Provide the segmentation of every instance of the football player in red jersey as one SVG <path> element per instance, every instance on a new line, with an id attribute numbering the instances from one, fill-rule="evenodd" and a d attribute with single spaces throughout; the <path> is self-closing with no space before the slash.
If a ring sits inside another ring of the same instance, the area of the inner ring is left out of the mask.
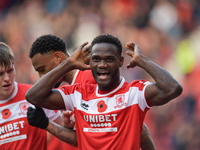
<path id="1" fill-rule="evenodd" d="M 66 49 L 66 45 L 64 41 L 58 37 L 54 35 L 43 35 L 35 40 L 30 50 L 29 56 L 31 59 L 33 66 L 38 73 L 40 77 L 41 77 L 48 72 L 57 66 L 65 60 L 70 56 L 67 51 Z M 62 79 L 57 82 L 56 86 L 59 86 L 63 80 L 65 84 L 72 85 L 76 83 L 96 84 L 96 82 L 93 77 L 91 71 L 91 70 L 82 71 L 77 69 L 74 69 L 66 74 L 66 75 L 62 77 Z M 153 140 L 149 131 L 146 125 L 144 123 L 141 138 L 141 146 L 142 150 L 156 150 Z M 69 116 L 62 119 L 66 122 L 68 123 L 64 124 L 68 127 L 73 127 L 74 123 L 68 117 L 70 116 L 69 111 L 64 111 L 63 114 L 65 116 Z M 57 147 L 57 146 L 61 147 L 61 145 L 66 145 L 62 147 L 66 147 L 67 144 L 64 144 L 57 140 L 51 140 L 53 144 L 49 143 L 49 149 L 51 149 L 50 146 L 53 147 Z M 75 148 L 70 148 L 73 149 Z"/>
<path id="2" fill-rule="evenodd" d="M 146 112 L 146 108 L 152 105 L 161 105 L 178 96 L 182 91 L 180 84 L 173 79 L 170 74 L 169 74 L 164 70 L 156 65 L 152 63 L 142 55 L 138 47 L 135 43 L 127 43 L 127 48 L 133 50 L 136 46 L 136 58 L 139 56 L 140 59 L 136 60 L 134 57 L 135 55 L 129 52 L 126 53 L 132 57 L 133 57 L 132 62 L 127 66 L 128 68 L 132 67 L 139 66 L 147 71 L 153 77 L 157 84 L 150 84 L 143 81 L 139 81 L 136 85 L 135 81 L 136 86 L 142 86 L 140 89 L 145 91 L 145 96 L 147 99 L 141 103 L 138 102 L 138 104 L 145 113 L 140 115 L 142 115 L 141 121 L 144 119 L 143 116 Z M 123 58 L 116 51 L 116 43 L 112 44 L 112 35 L 111 37 L 111 41 L 105 41 L 98 43 L 98 42 L 93 45 L 92 54 L 96 53 L 93 58 L 89 61 L 92 68 L 94 78 L 98 84 L 99 90 L 98 92 L 105 93 L 100 91 L 105 91 L 107 92 L 116 88 L 121 84 L 121 78 L 119 75 L 118 69 L 122 66 L 123 62 Z M 27 93 L 27 99 L 36 105 L 40 106 L 44 106 L 48 108 L 55 109 L 53 108 L 60 109 L 58 108 L 64 109 L 69 107 L 69 104 L 64 100 L 67 107 L 62 107 L 63 102 L 61 102 L 60 99 L 65 99 L 61 97 L 53 90 L 49 96 L 48 94 L 48 100 L 41 103 L 34 98 L 32 99 L 33 94 L 37 90 L 38 86 L 44 93 L 38 92 L 36 96 L 43 96 L 43 98 L 46 98 L 46 94 L 55 83 L 59 79 L 65 75 L 59 68 L 63 68 L 66 72 L 72 69 L 68 67 L 72 67 L 74 69 L 89 69 L 89 66 L 85 66 L 82 64 L 77 64 L 80 62 L 82 63 L 88 60 L 79 56 L 85 56 L 81 53 L 88 53 L 87 49 L 82 52 L 79 51 L 87 44 L 83 44 L 80 48 L 73 56 L 68 59 L 63 63 L 54 69 L 38 81 L 38 84 L 35 84 L 33 88 Z M 157 81 L 163 80 L 163 82 L 167 82 L 161 76 L 157 76 L 150 70 L 144 66 L 144 64 L 152 68 L 153 71 L 161 72 L 164 77 L 167 77 L 169 82 L 168 85 L 172 85 L 170 86 L 167 91 L 163 90 L 160 84 L 157 83 Z M 40 83 L 42 83 L 48 79 L 50 79 L 49 74 L 54 76 L 50 83 L 48 83 L 49 87 L 45 85 L 45 89 L 42 90 Z M 150 92 L 152 88 L 158 92 L 154 95 Z M 106 70 L 101 71 L 100 68 L 107 68 L 108 65 L 111 70 Z M 54 95 L 59 99 L 55 104 L 53 99 Z M 67 86 L 63 88 L 67 88 L 63 90 L 64 93 L 69 90 Z M 160 93 L 164 93 L 163 99 L 161 99 Z M 72 61 L 72 66 L 70 66 L 65 65 L 67 63 L 71 63 Z M 104 61 L 108 61 L 108 63 L 102 63 L 98 60 Z M 102 67 L 95 68 L 96 64 Z M 116 62 L 113 65 L 113 59 Z M 62 96 L 65 95 L 61 92 Z M 102 54 L 101 50 L 104 50 Z M 110 60 L 111 64 L 108 64 Z M 103 105 L 99 107 L 105 107 Z M 75 106 L 77 110 L 78 106 Z M 136 143 L 137 147 L 138 145 L 137 141 Z M 55 72 L 55 70 L 60 72 Z M 117 61 L 118 67 L 116 64 Z M 139 60 L 140 62 L 136 62 Z M 144 100 L 144 94 L 143 97 Z"/>
<path id="3" fill-rule="evenodd" d="M 36 127 L 30 126 L 27 120 L 27 108 L 30 106 L 34 107 L 33 105 L 27 102 L 25 98 L 25 94 L 32 85 L 17 83 L 15 79 L 14 55 L 11 49 L 6 43 L 0 42 L 0 114 L 1 112 L 0 119 L 0 150 L 10 150 L 21 149 L 25 150 L 36 149 L 40 149 L 47 150 L 47 135 L 46 131 Z M 55 111 L 51 110 L 44 109 L 45 114 L 44 125 L 48 123 L 48 118 L 51 120 L 61 124 L 62 122 L 60 117 L 60 113 Z M 43 128 L 43 126 L 40 127 Z"/>
<path id="4" fill-rule="evenodd" d="M 140 149 L 140 138 L 142 130 L 143 122 L 146 112 L 153 106 L 162 105 L 179 96 L 182 92 L 182 87 L 166 70 L 154 63 L 145 56 L 142 53 L 137 43 L 129 42 L 126 44 L 126 48 L 130 50 L 125 53 L 133 58 L 127 66 L 128 69 L 133 68 L 137 66 L 145 70 L 156 81 L 153 83 L 143 80 L 138 80 L 128 83 L 120 75 L 119 69 L 123 64 L 122 48 L 121 43 L 116 37 L 107 34 L 98 36 L 92 41 L 91 50 L 90 66 L 85 64 L 88 60 L 87 56 L 90 52 L 90 48 L 83 49 L 87 44 L 87 42 L 80 46 L 80 48 L 58 66 L 39 79 L 34 85 L 26 94 L 26 99 L 35 105 L 42 106 L 51 109 L 71 109 L 75 111 L 76 129 L 79 149 Z M 69 86 L 64 86 L 60 89 L 52 89 L 57 82 L 68 72 L 75 69 L 86 70 L 91 68 L 94 79 L 98 84 L 86 84 L 82 83 Z M 71 143 L 76 140 L 76 135 L 73 131 L 50 122 L 46 129 L 64 141 Z M 118 98 L 121 98 L 120 104 L 118 106 Z"/>

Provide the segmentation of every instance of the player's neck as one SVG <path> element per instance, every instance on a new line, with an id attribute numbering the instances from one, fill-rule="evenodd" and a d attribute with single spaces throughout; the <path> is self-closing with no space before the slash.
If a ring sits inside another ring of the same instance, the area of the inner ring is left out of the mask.
<path id="1" fill-rule="evenodd" d="M 71 84 L 73 80 L 75 74 L 77 70 L 75 70 L 77 69 L 73 70 L 67 73 L 64 78 L 64 81 L 68 83 L 69 84 Z"/>
<path id="2" fill-rule="evenodd" d="M 103 91 L 105 91 L 107 94 L 108 91 L 112 91 L 113 90 L 119 86 L 121 82 L 121 78 L 119 77 L 120 78 L 114 81 L 114 82 L 109 85 L 105 85 L 101 84 L 103 85 L 98 84 L 99 90 L 100 91 L 104 93 Z"/>

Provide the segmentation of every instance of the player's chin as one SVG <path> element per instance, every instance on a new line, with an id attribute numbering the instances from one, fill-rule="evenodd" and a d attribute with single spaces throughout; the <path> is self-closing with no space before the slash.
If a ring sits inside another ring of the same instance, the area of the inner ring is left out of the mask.
<path id="1" fill-rule="evenodd" d="M 111 81 L 109 80 L 111 79 L 106 79 L 108 80 L 97 80 L 97 83 L 102 86 L 109 86 Z"/>

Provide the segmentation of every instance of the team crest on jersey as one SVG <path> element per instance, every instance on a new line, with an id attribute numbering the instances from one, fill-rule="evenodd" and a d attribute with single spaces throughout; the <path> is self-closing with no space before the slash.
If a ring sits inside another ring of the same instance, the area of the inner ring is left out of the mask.
<path id="1" fill-rule="evenodd" d="M 100 100 L 97 104 L 98 112 L 102 112 L 106 111 L 107 107 L 106 103 L 102 100 Z"/>
<path id="2" fill-rule="evenodd" d="M 27 102 L 23 102 L 19 104 L 20 110 L 19 116 L 20 115 L 26 115 L 28 107 L 29 107 L 29 103 Z"/>
<path id="3" fill-rule="evenodd" d="M 118 95 L 116 98 L 116 106 L 114 106 L 115 110 L 117 108 L 120 108 L 126 105 L 127 103 L 125 101 L 125 95 Z"/>
<path id="4" fill-rule="evenodd" d="M 4 119 L 8 119 L 12 114 L 12 112 L 8 109 L 4 109 L 2 112 L 2 118 Z"/>

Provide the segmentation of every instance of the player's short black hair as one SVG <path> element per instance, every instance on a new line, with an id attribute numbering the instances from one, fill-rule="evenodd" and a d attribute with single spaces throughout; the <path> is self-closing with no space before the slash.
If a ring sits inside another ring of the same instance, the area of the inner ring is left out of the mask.
<path id="1" fill-rule="evenodd" d="M 32 45 L 29 53 L 29 57 L 31 58 L 38 53 L 42 54 L 52 51 L 63 51 L 61 52 L 65 53 L 67 52 L 66 47 L 66 45 L 64 41 L 58 37 L 54 35 L 48 34 L 49 35 L 45 35 L 41 36 L 35 40 L 35 41 Z"/>
<path id="2" fill-rule="evenodd" d="M 122 45 L 119 39 L 116 37 L 112 35 L 108 34 L 104 34 L 100 35 L 94 38 L 91 44 L 91 49 L 95 44 L 102 43 L 107 43 L 115 45 L 117 47 L 120 54 L 121 56 L 122 50 Z"/>

